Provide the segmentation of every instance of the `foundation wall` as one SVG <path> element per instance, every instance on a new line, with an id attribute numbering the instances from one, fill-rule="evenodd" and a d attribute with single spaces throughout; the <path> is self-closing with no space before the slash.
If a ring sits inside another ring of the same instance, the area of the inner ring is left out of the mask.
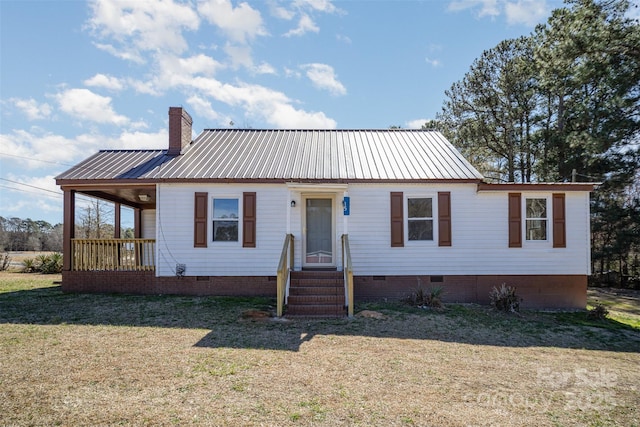
<path id="1" fill-rule="evenodd" d="M 516 288 L 517 294 L 522 298 L 521 307 L 527 309 L 582 309 L 586 307 L 587 275 L 504 275 L 452 276 L 404 275 L 406 276 L 354 276 L 354 301 L 379 300 L 388 299 L 395 300 L 405 298 L 420 288 L 427 290 L 431 287 L 444 287 L 443 301 L 451 303 L 467 303 L 490 304 L 490 291 L 494 286 L 498 287 L 503 283 Z M 117 272 L 64 271 L 62 289 L 67 292 L 195 295 L 234 296 L 276 296 L 276 276 L 208 276 L 156 277 L 154 272 Z"/>

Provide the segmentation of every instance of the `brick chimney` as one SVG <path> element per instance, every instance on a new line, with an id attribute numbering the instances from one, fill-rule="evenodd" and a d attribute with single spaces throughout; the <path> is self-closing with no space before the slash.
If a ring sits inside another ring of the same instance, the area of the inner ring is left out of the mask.
<path id="1" fill-rule="evenodd" d="M 169 107 L 169 146 L 167 154 L 170 155 L 180 155 L 182 150 L 190 144 L 192 135 L 192 117 L 181 107 Z"/>

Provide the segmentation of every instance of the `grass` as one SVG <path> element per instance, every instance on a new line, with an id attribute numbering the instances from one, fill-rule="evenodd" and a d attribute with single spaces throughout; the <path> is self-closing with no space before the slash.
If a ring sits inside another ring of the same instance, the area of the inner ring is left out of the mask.
<path id="1" fill-rule="evenodd" d="M 639 426 L 640 336 L 638 297 L 590 292 L 590 303 L 605 301 L 612 316 L 603 321 L 588 321 L 585 312 L 523 312 L 519 315 L 497 314 L 487 307 L 449 304 L 442 313 L 393 303 L 357 304 L 356 312 L 365 309 L 383 312 L 385 319 L 363 318 L 280 322 L 242 319 L 242 312 L 251 309 L 274 311 L 274 301 L 268 298 L 233 298 L 64 294 L 54 282 L 60 277 L 0 272 L 0 412 L 3 425 L 125 425 L 306 426 L 363 425 L 403 426 L 446 425 Z"/>

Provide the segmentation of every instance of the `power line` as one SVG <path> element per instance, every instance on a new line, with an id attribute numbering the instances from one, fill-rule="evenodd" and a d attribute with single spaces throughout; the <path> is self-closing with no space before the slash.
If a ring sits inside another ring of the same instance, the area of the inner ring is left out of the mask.
<path id="1" fill-rule="evenodd" d="M 53 193 L 57 195 L 62 195 L 62 193 L 44 188 L 20 182 L 0 177 L 0 180 L 10 182 L 10 183 L 22 185 L 27 187 L 34 188 L 39 190 L 48 192 Z"/>
<path id="2" fill-rule="evenodd" d="M 55 198 L 61 198 L 63 195 L 63 193 L 54 191 L 48 189 L 27 184 L 16 181 L 14 181 L 4 178 L 0 178 L 2 180 L 21 185 L 36 189 L 40 191 L 48 192 L 54 195 L 44 194 L 40 194 L 35 192 L 13 187 L 6 186 L 0 185 L 0 187 L 9 189 L 15 191 L 20 191 L 22 192 Z M 94 199 L 87 198 L 80 195 L 76 195 L 76 199 L 86 202 L 92 202 Z"/>
<path id="3" fill-rule="evenodd" d="M 0 155 L 5 156 L 24 159 L 32 161 L 36 161 L 45 163 L 54 164 L 58 165 L 71 167 L 75 165 L 60 162 L 50 161 L 29 157 L 16 155 L 8 153 L 2 152 L 0 152 Z"/>
<path id="4" fill-rule="evenodd" d="M 14 187 L 0 185 L 0 188 L 4 188 L 15 191 L 18 191 L 31 194 L 37 194 L 37 195 L 49 197 L 54 198 L 59 198 L 58 196 L 61 196 L 61 194 L 57 196 L 54 195 L 45 194 L 41 194 L 34 191 L 31 191 Z"/>

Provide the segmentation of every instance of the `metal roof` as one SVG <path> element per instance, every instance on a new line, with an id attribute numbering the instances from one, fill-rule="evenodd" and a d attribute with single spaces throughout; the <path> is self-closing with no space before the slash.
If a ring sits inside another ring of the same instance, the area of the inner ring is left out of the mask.
<path id="1" fill-rule="evenodd" d="M 418 130 L 298 130 L 206 129 L 178 156 L 168 156 L 166 150 L 103 150 L 58 176 L 58 180 L 178 180 L 273 180 L 277 181 L 316 180 L 324 181 L 413 180 L 481 180 L 482 176 L 439 132 Z"/>

